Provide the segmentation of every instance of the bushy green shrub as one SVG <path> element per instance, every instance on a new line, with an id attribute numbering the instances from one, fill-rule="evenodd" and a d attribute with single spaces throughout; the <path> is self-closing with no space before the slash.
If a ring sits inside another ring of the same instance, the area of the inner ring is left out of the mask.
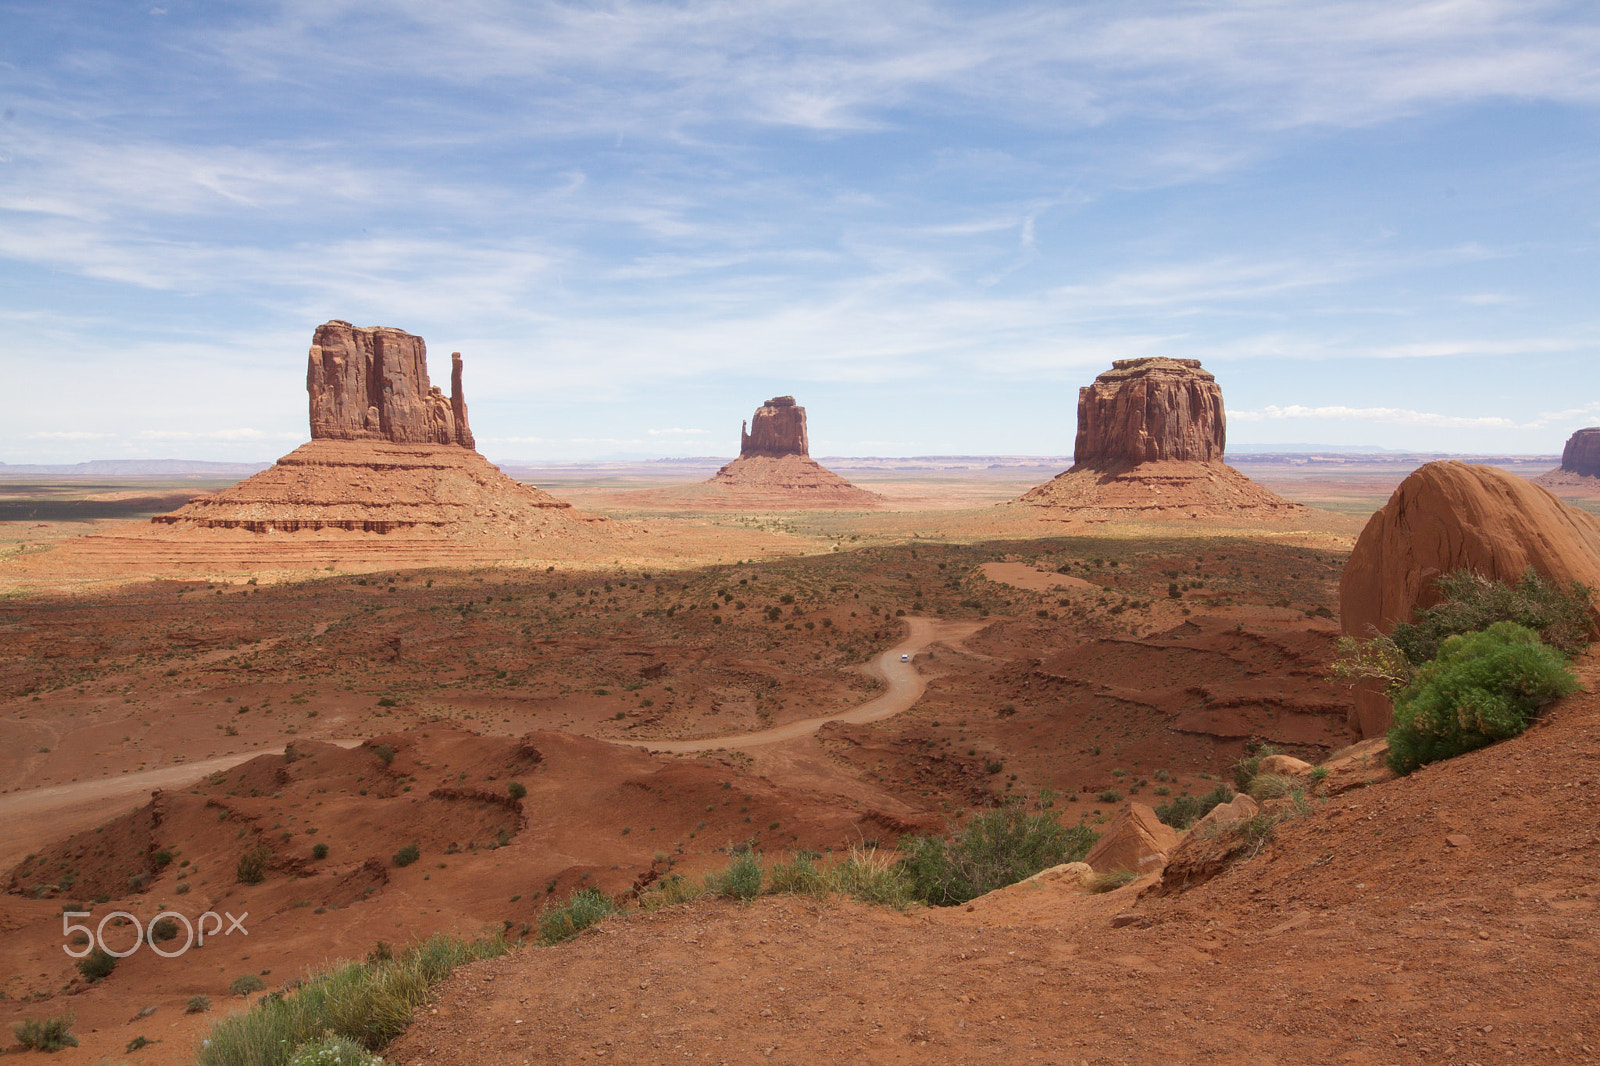
<path id="1" fill-rule="evenodd" d="M 1590 623 L 1589 609 L 1592 590 L 1577 581 L 1564 585 L 1545 579 L 1529 566 L 1516 584 L 1490 580 L 1464 568 L 1437 578 L 1434 585 L 1445 599 L 1436 605 L 1416 611 L 1412 621 L 1395 625 L 1390 637 L 1414 667 L 1438 658 L 1444 640 L 1451 636 L 1483 631 L 1500 621 L 1510 621 L 1535 632 L 1539 640 L 1568 656 L 1577 654 L 1589 643 Z"/>
<path id="2" fill-rule="evenodd" d="M 1289 796 L 1298 785 L 1293 778 L 1282 775 L 1269 773 L 1258 773 L 1251 779 L 1247 792 L 1254 800 L 1262 801 Z"/>
<path id="3" fill-rule="evenodd" d="M 405 867 L 417 861 L 420 857 L 420 847 L 416 842 L 405 846 L 396 852 L 392 858 L 393 864 L 397 867 Z"/>
<path id="4" fill-rule="evenodd" d="M 270 849 L 264 844 L 257 844 L 240 856 L 236 866 L 236 878 L 239 883 L 248 884 L 257 884 L 263 881 L 272 857 Z"/>
<path id="5" fill-rule="evenodd" d="M 707 875 L 706 886 L 708 891 L 726 898 L 748 901 L 760 895 L 764 876 L 761 861 L 754 853 L 747 850 L 732 858 L 722 871 Z"/>
<path id="6" fill-rule="evenodd" d="M 1536 632 L 1512 622 L 1500 621 L 1481 632 L 1446 637 L 1435 660 L 1419 668 L 1411 684 L 1396 697 L 1387 763 L 1396 773 L 1407 774 L 1427 763 L 1452 757 L 1522 733 L 1543 703 L 1576 690 L 1577 683 L 1560 652 L 1541 643 Z"/>
<path id="7" fill-rule="evenodd" d="M 570 938 L 605 917 L 616 912 L 616 907 L 610 898 L 598 889 L 587 887 L 575 891 L 563 906 L 544 912 L 539 919 L 541 940 L 546 944 L 554 944 Z"/>
<path id="8" fill-rule="evenodd" d="M 1098 836 L 1086 826 L 1063 827 L 1050 812 L 1030 814 L 1019 805 L 1009 805 L 973 816 L 959 835 L 950 838 L 916 837 L 900 840 L 901 866 L 910 879 L 914 897 L 937 906 L 958 905 L 994 889 L 1020 881 L 1051 866 L 1082 859 Z"/>
<path id="9" fill-rule="evenodd" d="M 1176 829 L 1187 829 L 1197 820 L 1207 814 L 1219 804 L 1230 802 L 1234 796 L 1234 791 L 1224 783 L 1219 783 L 1212 791 L 1199 798 L 1186 793 L 1154 808 L 1156 815 L 1160 821 Z"/>
<path id="10" fill-rule="evenodd" d="M 69 1032 L 75 1020 L 74 1015 L 69 1012 L 53 1018 L 27 1019 L 14 1023 L 13 1028 L 14 1037 L 23 1048 L 51 1052 L 78 1046 L 79 1040 Z"/>
<path id="11" fill-rule="evenodd" d="M 242 996 L 264 990 L 266 986 L 264 981 L 256 974 L 246 974 L 235 978 L 229 985 L 229 990 L 232 994 Z"/>
<path id="12" fill-rule="evenodd" d="M 1267 744 L 1258 744 L 1250 753 L 1236 762 L 1232 768 L 1235 786 L 1241 791 L 1249 791 L 1251 782 L 1258 772 L 1261 761 L 1270 755 L 1279 754 L 1280 750 L 1274 746 Z"/>
<path id="13" fill-rule="evenodd" d="M 110 975 L 117 965 L 118 957 L 100 947 L 96 947 L 87 955 L 74 964 L 87 983 L 93 983 Z"/>

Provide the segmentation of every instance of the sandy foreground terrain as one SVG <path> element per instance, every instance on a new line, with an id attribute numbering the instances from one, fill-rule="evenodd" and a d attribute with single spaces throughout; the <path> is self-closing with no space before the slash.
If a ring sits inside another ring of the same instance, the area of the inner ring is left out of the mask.
<path id="1" fill-rule="evenodd" d="M 719 869 L 736 843 L 774 861 L 799 848 L 829 856 L 957 826 L 970 812 L 1008 799 L 1099 827 L 1126 803 L 1208 791 L 1258 741 L 1319 762 L 1350 744 L 1348 694 L 1323 677 L 1337 631 L 1337 582 L 1366 500 L 1382 503 L 1396 468 L 1341 472 L 1337 483 L 1240 467 L 1290 499 L 1336 503 L 1289 527 L 1073 521 L 999 505 L 1042 479 L 1026 466 L 877 470 L 828 464 L 858 485 L 904 501 L 874 512 L 647 513 L 606 503 L 649 487 L 632 474 L 587 470 L 545 488 L 630 529 L 630 551 L 567 557 L 423 538 L 313 535 L 266 546 L 244 534 L 162 544 L 128 508 L 32 516 L 0 525 L 0 875 L 0 1023 L 73 1011 L 81 1044 L 50 1062 L 186 1063 L 218 1014 L 249 1006 L 227 988 L 245 974 L 277 989 L 311 969 L 439 932 L 524 938 L 544 909 L 584 885 L 623 897 L 661 876 Z M 1566 1062 L 1597 1057 L 1596 702 L 1580 693 L 1526 737 L 1396 782 L 1362 758 L 1341 760 L 1307 815 L 1282 823 L 1260 852 L 1186 892 L 1154 895 L 1149 879 L 1105 895 L 1083 895 L 1061 880 L 1016 886 L 957 909 L 896 911 L 843 901 L 700 902 L 614 919 L 555 949 L 529 945 L 453 977 L 387 1058 L 409 1063 L 624 1061 L 769 1062 Z M 63 951 L 61 910 L 82 906 L 96 924 L 114 911 L 246 914 L 247 929 L 170 960 L 141 950 L 90 986 Z M 259 847 L 267 858 L 261 883 L 240 883 L 238 860 Z M 421 860 L 401 867 L 392 857 L 414 843 Z"/>

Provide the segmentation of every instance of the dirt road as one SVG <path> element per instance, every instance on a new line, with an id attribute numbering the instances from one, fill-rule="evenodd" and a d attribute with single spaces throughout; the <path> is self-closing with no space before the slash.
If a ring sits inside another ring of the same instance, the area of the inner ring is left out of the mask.
<path id="1" fill-rule="evenodd" d="M 8 867 L 46 843 L 99 824 L 145 801 L 153 790 L 184 787 L 216 771 L 225 770 L 263 754 L 282 754 L 282 745 L 87 782 L 41 788 L 0 797 L 0 823 L 8 828 L 0 848 L 0 868 Z M 834 714 L 797 721 L 767 730 L 727 737 L 679 741 L 652 740 L 612 741 L 655 751 L 675 753 L 765 747 L 808 736 L 829 721 L 864 723 L 890 717 L 912 707 L 923 693 L 926 683 L 912 662 L 900 662 L 901 655 L 916 656 L 938 642 L 956 643 L 988 625 L 988 620 L 947 621 L 910 616 L 906 638 L 862 667 L 869 675 L 885 681 L 888 689 L 873 700 Z M 354 747 L 361 740 L 336 740 L 344 747 Z"/>
<path id="2" fill-rule="evenodd" d="M 152 791 L 184 787 L 209 775 L 266 754 L 282 754 L 284 747 L 280 745 L 98 780 L 39 788 L 0 797 L 0 824 L 7 828 L 0 846 L 0 869 L 8 868 L 43 845 L 100 824 L 146 802 Z M 361 740 L 332 740 L 343 747 L 356 747 Z"/>
<path id="3" fill-rule="evenodd" d="M 765 730 L 725 737 L 678 741 L 648 740 L 616 742 L 660 752 L 683 753 L 722 749 L 744 749 L 777 744 L 812 734 L 827 722 L 867 723 L 890 717 L 913 706 L 925 690 L 925 682 L 913 663 L 901 661 L 901 655 L 918 655 L 937 642 L 959 642 L 990 624 L 988 619 L 950 621 L 917 617 L 907 617 L 908 632 L 905 639 L 866 664 L 863 669 L 868 675 L 884 681 L 889 688 L 873 700 L 841 712 L 802 720 Z"/>

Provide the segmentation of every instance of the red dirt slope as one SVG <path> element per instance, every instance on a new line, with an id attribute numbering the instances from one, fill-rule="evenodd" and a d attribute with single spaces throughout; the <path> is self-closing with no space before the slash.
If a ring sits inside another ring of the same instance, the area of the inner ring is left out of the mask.
<path id="1" fill-rule="evenodd" d="M 747 906 L 698 902 L 647 916 L 611 921 L 565 946 L 530 949 L 459 972 L 385 1059 L 391 1063 L 463 1066 L 485 1062 L 1058 1063 L 1259 1066 L 1288 1062 L 1363 1064 L 1589 1062 L 1600 1061 L 1600 698 L 1586 692 L 1556 704 L 1544 722 L 1522 738 L 1318 803 L 1309 816 L 1281 823 L 1263 851 L 1182 895 L 1139 902 L 1140 885 L 1089 898 L 1050 883 L 1006 889 L 961 910 L 898 912 L 785 898 Z M 1593 656 L 1581 670 L 1591 690 L 1600 678 Z"/>

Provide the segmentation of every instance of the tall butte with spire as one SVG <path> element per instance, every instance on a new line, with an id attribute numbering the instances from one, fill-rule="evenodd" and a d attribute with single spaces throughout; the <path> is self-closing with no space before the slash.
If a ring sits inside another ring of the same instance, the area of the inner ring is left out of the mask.
<path id="1" fill-rule="evenodd" d="M 507 476 L 476 452 L 463 392 L 461 355 L 453 353 L 450 397 L 430 383 L 424 339 L 390 327 L 359 328 L 337 319 L 316 328 L 308 355 L 307 380 L 311 441 L 278 460 L 274 466 L 234 486 L 151 520 L 156 523 L 190 530 L 233 529 L 259 534 L 338 530 L 385 534 L 413 530 L 460 538 L 539 539 L 594 535 L 608 522 L 575 513 L 566 502 Z"/>
<path id="2" fill-rule="evenodd" d="M 793 396 L 780 396 L 767 400 L 741 428 L 741 448 L 739 457 L 726 465 L 704 484 L 712 491 L 695 499 L 709 503 L 708 496 L 718 497 L 724 505 L 774 509 L 878 507 L 883 497 L 855 486 L 810 458 L 805 408 L 797 405 Z"/>
<path id="3" fill-rule="evenodd" d="M 1073 467 L 1023 495 L 1018 503 L 1096 516 L 1161 520 L 1215 517 L 1281 518 L 1302 515 L 1306 509 L 1271 492 L 1224 463 L 1226 422 L 1221 390 L 1198 360 L 1155 357 L 1120 360 L 1079 392 Z"/>

